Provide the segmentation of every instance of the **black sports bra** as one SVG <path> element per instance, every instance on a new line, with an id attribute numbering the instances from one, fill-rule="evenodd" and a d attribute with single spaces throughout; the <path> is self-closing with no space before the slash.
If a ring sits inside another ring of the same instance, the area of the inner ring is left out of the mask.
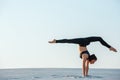
<path id="1" fill-rule="evenodd" d="M 80 57 L 81 59 L 83 54 L 88 54 L 88 60 L 90 56 L 90 53 L 88 51 L 84 51 L 80 53 Z"/>

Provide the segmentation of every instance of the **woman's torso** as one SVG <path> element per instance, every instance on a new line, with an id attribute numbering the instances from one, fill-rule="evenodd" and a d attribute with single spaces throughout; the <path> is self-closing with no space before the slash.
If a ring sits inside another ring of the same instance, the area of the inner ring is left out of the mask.
<path id="1" fill-rule="evenodd" d="M 87 49 L 87 48 L 83 46 L 79 46 L 79 49 L 80 53 L 88 50 Z"/>

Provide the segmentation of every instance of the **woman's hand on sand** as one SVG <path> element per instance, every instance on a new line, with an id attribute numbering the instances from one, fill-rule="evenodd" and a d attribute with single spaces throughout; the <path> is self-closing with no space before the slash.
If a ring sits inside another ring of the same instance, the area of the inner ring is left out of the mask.
<path id="1" fill-rule="evenodd" d="M 54 38 L 52 41 L 48 41 L 48 43 L 56 43 L 56 40 Z"/>

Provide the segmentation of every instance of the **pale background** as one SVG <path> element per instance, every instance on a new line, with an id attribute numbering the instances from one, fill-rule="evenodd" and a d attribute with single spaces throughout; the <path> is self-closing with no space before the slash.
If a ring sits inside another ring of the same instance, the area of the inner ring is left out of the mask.
<path id="1" fill-rule="evenodd" d="M 99 43 L 92 43 L 87 47 L 91 54 L 95 53 L 98 58 L 98 60 L 94 65 L 90 65 L 91 68 L 120 68 L 120 52 L 119 54 L 120 48 L 120 0 L 0 0 L 0 67 L 1 69 L 6 68 L 81 68 L 81 60 L 79 57 L 78 45 L 72 44 L 49 44 L 48 41 L 53 39 L 74 38 L 82 37 L 95 36 L 100 36 L 112 46 L 116 48 L 119 51 L 116 53 L 112 52 L 107 48 L 103 46 Z"/>

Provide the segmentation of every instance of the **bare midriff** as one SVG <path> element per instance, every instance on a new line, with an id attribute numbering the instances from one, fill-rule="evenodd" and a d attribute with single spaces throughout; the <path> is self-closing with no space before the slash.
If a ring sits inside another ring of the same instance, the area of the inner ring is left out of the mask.
<path id="1" fill-rule="evenodd" d="M 84 51 L 87 51 L 87 48 L 83 46 L 79 46 L 79 49 L 80 53 Z"/>

